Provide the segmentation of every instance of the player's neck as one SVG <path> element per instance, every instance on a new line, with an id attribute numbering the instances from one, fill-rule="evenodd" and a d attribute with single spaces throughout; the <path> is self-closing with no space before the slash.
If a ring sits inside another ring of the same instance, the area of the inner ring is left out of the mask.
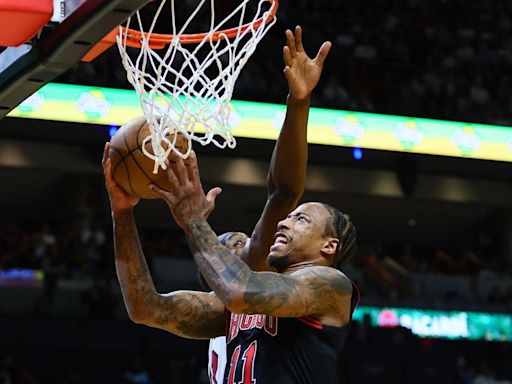
<path id="1" fill-rule="evenodd" d="M 282 271 L 280 272 L 287 275 L 292 274 L 302 269 L 317 266 L 327 266 L 322 259 L 314 259 L 316 260 L 311 260 L 294 263 L 288 266 Z"/>

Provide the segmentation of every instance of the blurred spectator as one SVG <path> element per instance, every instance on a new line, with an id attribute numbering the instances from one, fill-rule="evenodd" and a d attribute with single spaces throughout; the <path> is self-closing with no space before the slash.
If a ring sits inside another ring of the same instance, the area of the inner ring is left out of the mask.
<path id="1" fill-rule="evenodd" d="M 146 369 L 142 360 L 141 356 L 135 356 L 132 361 L 129 369 L 125 372 L 123 376 L 126 384 L 151 384 L 152 382 L 149 373 Z"/>
<path id="2" fill-rule="evenodd" d="M 475 377 L 472 384 L 508 384 L 512 383 L 508 380 L 498 380 L 494 371 L 487 362 L 482 362 L 479 371 Z"/>
<path id="3" fill-rule="evenodd" d="M 0 384 L 41 384 L 34 374 L 27 369 L 21 366 L 18 362 L 14 360 L 13 356 L 5 355 L 0 361 Z"/>
<path id="4" fill-rule="evenodd" d="M 503 304 L 504 302 L 504 297 L 502 296 L 500 288 L 498 286 L 494 286 L 488 298 L 488 302 L 491 304 Z"/>
<path id="5" fill-rule="evenodd" d="M 369 314 L 365 314 L 362 322 L 354 322 L 352 326 L 352 336 L 357 342 L 366 343 L 374 341 L 374 329 L 371 324 L 371 317 Z"/>
<path id="6" fill-rule="evenodd" d="M 457 362 L 458 373 L 458 377 L 460 384 L 472 384 L 473 382 L 473 373 L 471 367 L 469 366 L 465 357 L 461 355 L 461 356 L 458 357 Z"/>
<path id="7" fill-rule="evenodd" d="M 348 92 L 340 83 L 339 78 L 333 74 L 328 77 L 326 85 L 322 89 L 322 94 L 323 100 L 331 105 L 337 105 L 341 108 L 348 109 L 352 109 L 355 107 L 355 103 L 352 101 Z"/>
<path id="8" fill-rule="evenodd" d="M 512 312 L 512 287 L 511 285 L 508 289 L 506 294 L 504 298 L 504 303 L 509 307 L 511 312 Z"/>
<path id="9" fill-rule="evenodd" d="M 33 235 L 33 240 L 34 256 L 38 259 L 43 259 L 51 253 L 55 251 L 56 243 L 56 237 L 51 228 L 49 223 L 45 222 L 42 226 L 41 230 Z"/>
<path id="10" fill-rule="evenodd" d="M 42 268 L 44 275 L 44 305 L 50 308 L 53 304 L 54 299 L 56 290 L 58 286 L 58 281 L 63 273 L 62 265 L 59 256 L 55 251 L 43 258 L 42 264 Z"/>
<path id="11" fill-rule="evenodd" d="M 112 290 L 111 276 L 104 273 L 95 274 L 92 287 L 83 293 L 82 298 L 84 302 L 88 307 L 89 314 L 91 317 L 102 318 L 111 318 L 114 310 L 117 299 Z"/>

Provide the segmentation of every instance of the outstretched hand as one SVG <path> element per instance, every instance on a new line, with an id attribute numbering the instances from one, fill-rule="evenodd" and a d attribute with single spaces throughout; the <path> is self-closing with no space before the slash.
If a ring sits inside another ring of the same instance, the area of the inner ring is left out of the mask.
<path id="1" fill-rule="evenodd" d="M 287 44 L 283 49 L 283 55 L 285 66 L 284 73 L 288 82 L 290 90 L 290 96 L 298 100 L 303 100 L 309 97 L 312 91 L 318 83 L 322 72 L 325 60 L 332 46 L 331 42 L 324 42 L 320 48 L 316 57 L 312 59 L 308 56 L 304 49 L 302 42 L 302 28 L 297 26 L 294 33 L 290 30 L 286 31 Z"/>
<path id="2" fill-rule="evenodd" d="M 166 201 L 176 222 L 181 228 L 186 229 L 188 223 L 193 220 L 198 219 L 206 219 L 213 210 L 215 206 L 216 197 L 223 191 L 218 187 L 211 189 L 205 196 L 201 182 L 195 152 L 191 151 L 188 160 L 188 168 L 181 157 L 176 156 L 176 167 L 171 166 L 169 160 L 166 160 L 167 169 L 166 172 L 172 187 L 170 191 L 163 190 L 152 184 L 149 188 Z"/>
<path id="3" fill-rule="evenodd" d="M 111 205 L 112 213 L 118 213 L 132 208 L 140 201 L 139 197 L 129 194 L 118 185 L 112 175 L 112 170 L 111 159 L 109 158 L 110 144 L 108 141 L 105 145 L 102 160 L 102 164 L 107 192 L 108 192 Z"/>

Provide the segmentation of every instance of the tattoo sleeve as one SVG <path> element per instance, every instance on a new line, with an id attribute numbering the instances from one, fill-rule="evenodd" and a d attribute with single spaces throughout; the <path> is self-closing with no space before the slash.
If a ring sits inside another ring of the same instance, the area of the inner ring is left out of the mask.
<path id="1" fill-rule="evenodd" d="M 205 220 L 192 220 L 187 227 L 187 240 L 199 269 L 210 286 L 229 309 L 234 312 L 253 313 L 263 313 L 283 317 L 296 317 L 312 315 L 340 314 L 341 302 L 347 294 L 351 292 L 351 287 L 347 288 L 347 279 L 337 270 L 327 267 L 310 267 L 290 275 L 285 275 L 272 272 L 253 272 L 246 264 L 220 244 L 215 234 Z"/>
<path id="2" fill-rule="evenodd" d="M 161 295 L 157 293 L 146 262 L 140 243 L 132 211 L 129 211 L 114 215 L 114 241 L 116 270 L 126 308 L 130 317 L 133 321 L 155 327 L 164 329 L 182 337 L 195 338 L 208 338 L 223 335 L 225 330 L 224 309 L 223 304 L 215 295 L 201 292 L 178 291 L 165 295 Z"/>

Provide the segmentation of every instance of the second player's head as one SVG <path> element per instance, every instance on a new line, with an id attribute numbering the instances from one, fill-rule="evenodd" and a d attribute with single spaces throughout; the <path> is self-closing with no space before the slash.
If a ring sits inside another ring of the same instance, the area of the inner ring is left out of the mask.
<path id="1" fill-rule="evenodd" d="M 219 241 L 229 250 L 236 255 L 241 256 L 244 248 L 250 239 L 245 233 L 241 232 L 227 232 L 218 236 Z"/>
<path id="2" fill-rule="evenodd" d="M 246 245 L 250 240 L 247 234 L 240 232 L 227 232 L 218 236 L 218 241 L 223 245 L 232 253 L 240 257 Z M 205 291 L 211 291 L 210 287 L 200 272 L 198 274 L 198 279 L 201 286 Z"/>
<path id="3" fill-rule="evenodd" d="M 354 256 L 356 249 L 356 230 L 352 223 L 336 208 L 324 203 L 311 202 L 300 205 L 283 220 L 278 225 L 274 243 L 271 247 L 267 261 L 270 266 L 282 271 L 293 265 L 322 265 L 331 266 L 339 269 L 349 261 Z"/>

